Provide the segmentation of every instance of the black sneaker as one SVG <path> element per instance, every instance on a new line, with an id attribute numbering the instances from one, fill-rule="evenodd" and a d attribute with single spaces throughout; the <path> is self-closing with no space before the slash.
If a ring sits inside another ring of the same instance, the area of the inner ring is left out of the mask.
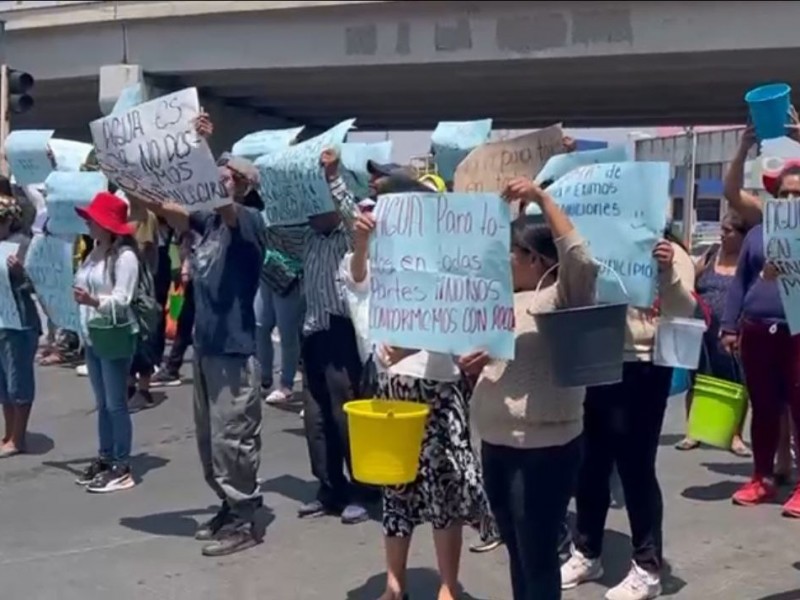
<path id="1" fill-rule="evenodd" d="M 110 469 L 109 463 L 98 458 L 92 461 L 75 480 L 76 485 L 88 486 L 100 474 Z"/>
<path id="2" fill-rule="evenodd" d="M 159 387 L 173 387 L 181 385 L 183 383 L 179 373 L 171 372 L 165 369 L 163 369 L 157 372 L 151 379 L 150 387 L 156 388 Z"/>
<path id="3" fill-rule="evenodd" d="M 264 535 L 268 521 L 268 510 L 264 507 L 259 507 L 253 516 L 253 521 L 249 523 L 242 523 L 238 526 L 223 527 L 218 533 L 215 540 L 202 548 L 202 555 L 209 557 L 218 557 L 225 556 L 251 548 L 263 542 Z"/>
<path id="4" fill-rule="evenodd" d="M 199 525 L 195 533 L 195 539 L 199 541 L 210 541 L 215 539 L 224 526 L 231 522 L 230 507 L 224 502 L 218 512 L 209 520 Z"/>
<path id="5" fill-rule="evenodd" d="M 91 493 L 108 493 L 130 489 L 135 486 L 135 482 L 131 474 L 129 467 L 116 465 L 104 471 L 97 475 L 93 481 L 87 487 L 87 491 Z"/>

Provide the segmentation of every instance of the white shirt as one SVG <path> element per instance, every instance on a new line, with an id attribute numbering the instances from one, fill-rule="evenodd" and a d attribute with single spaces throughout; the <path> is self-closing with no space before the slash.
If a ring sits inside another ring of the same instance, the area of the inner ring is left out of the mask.
<path id="1" fill-rule="evenodd" d="M 98 308 L 83 305 L 79 305 L 80 313 L 81 335 L 88 342 L 88 322 L 98 316 L 107 316 L 116 317 L 118 323 L 126 323 L 130 317 L 129 309 L 138 281 L 139 264 L 135 253 L 129 248 L 123 247 L 114 261 L 107 260 L 105 249 L 96 246 L 77 270 L 75 278 L 75 285 L 86 290 L 100 301 Z M 114 269 L 114 283 L 112 284 L 110 268 Z"/>
<path id="2" fill-rule="evenodd" d="M 378 358 L 369 339 L 369 312 L 368 307 L 370 288 L 369 280 L 370 276 L 369 265 L 367 265 L 367 275 L 362 282 L 354 282 L 350 266 L 353 253 L 348 251 L 340 263 L 339 275 L 348 293 L 348 302 L 352 321 L 353 320 L 359 344 L 359 348 L 363 361 L 371 352 L 375 357 L 375 363 L 378 371 L 387 371 L 391 374 L 400 375 L 443 382 L 458 381 L 461 375 L 459 369 L 451 355 L 421 350 L 391 366 L 387 369 Z"/>

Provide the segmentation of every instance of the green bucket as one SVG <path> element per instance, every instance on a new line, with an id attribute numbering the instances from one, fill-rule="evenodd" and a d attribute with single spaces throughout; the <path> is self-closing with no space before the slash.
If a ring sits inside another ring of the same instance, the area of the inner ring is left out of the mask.
<path id="1" fill-rule="evenodd" d="M 687 434 L 690 438 L 718 448 L 729 449 L 734 436 L 738 429 L 747 407 L 747 394 L 744 386 L 728 381 L 704 375 L 697 375 L 693 391 L 692 404 L 688 421 Z"/>

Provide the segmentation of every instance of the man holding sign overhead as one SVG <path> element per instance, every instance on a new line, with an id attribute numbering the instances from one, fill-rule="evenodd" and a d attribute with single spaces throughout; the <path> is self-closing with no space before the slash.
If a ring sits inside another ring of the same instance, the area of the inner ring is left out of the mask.
<path id="1" fill-rule="evenodd" d="M 191 258 L 191 267 L 196 312 L 194 340 L 194 414 L 198 447 L 206 481 L 222 502 L 216 515 L 197 529 L 195 538 L 210 542 L 201 550 L 205 556 L 223 556 L 249 548 L 263 541 L 267 518 L 257 480 L 260 457 L 261 408 L 258 393 L 248 384 L 247 361 L 255 352 L 256 346 L 253 304 L 266 248 L 266 234 L 263 220 L 259 212 L 240 203 L 259 182 L 227 167 L 219 167 L 220 181 L 232 202 L 212 210 L 201 210 L 189 213 L 186 207 L 166 198 L 147 193 L 147 199 L 131 195 L 131 203 L 140 203 L 162 218 L 178 232 L 194 231 L 200 239 Z M 202 114 L 196 125 L 200 135 L 210 135 L 213 126 Z"/>

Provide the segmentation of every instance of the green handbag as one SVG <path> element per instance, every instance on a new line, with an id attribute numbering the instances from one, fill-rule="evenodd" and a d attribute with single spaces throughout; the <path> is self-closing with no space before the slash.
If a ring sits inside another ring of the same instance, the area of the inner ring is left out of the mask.
<path id="1" fill-rule="evenodd" d="M 92 350 L 99 358 L 109 360 L 117 360 L 133 357 L 137 348 L 138 334 L 136 323 L 133 319 L 123 323 L 119 323 L 116 314 L 115 303 L 111 303 L 112 317 L 101 316 L 91 319 L 87 324 L 88 332 Z"/>

